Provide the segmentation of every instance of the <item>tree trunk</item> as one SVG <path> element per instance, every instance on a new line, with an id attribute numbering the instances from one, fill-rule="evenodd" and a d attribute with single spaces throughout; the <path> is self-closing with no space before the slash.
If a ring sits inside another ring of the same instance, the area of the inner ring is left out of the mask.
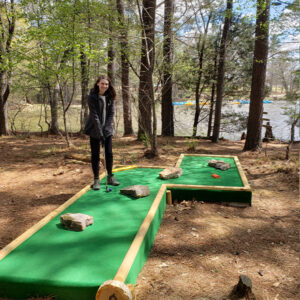
<path id="1" fill-rule="evenodd" d="M 255 41 L 253 62 L 252 81 L 251 87 L 250 102 L 246 141 L 244 147 L 243 151 L 252 150 L 256 150 L 261 148 L 261 133 L 262 125 L 263 103 L 264 93 L 265 87 L 266 69 L 268 53 L 269 12 L 270 8 L 270 0 L 257 0 L 257 13 L 256 20 Z"/>
<path id="2" fill-rule="evenodd" d="M 51 120 L 50 131 L 51 134 L 59 134 L 58 117 L 58 98 L 59 88 L 57 85 L 53 90 L 53 92 L 52 92 L 50 84 L 48 84 L 47 87 L 50 105 Z"/>
<path id="3" fill-rule="evenodd" d="M 5 2 L 5 5 L 1 5 L 0 22 L 1 39 L 0 42 L 0 135 L 9 135 L 8 116 L 8 99 L 10 92 L 10 83 L 12 71 L 11 68 L 12 65 L 10 56 L 11 46 L 12 41 L 15 30 L 16 15 L 14 3 L 14 0 L 10 0 L 10 5 Z M 2 19 L 4 15 L 5 20 Z"/>
<path id="4" fill-rule="evenodd" d="M 218 143 L 219 137 L 221 118 L 221 114 L 222 102 L 224 86 L 225 63 L 226 49 L 226 44 L 232 17 L 232 0 L 227 0 L 227 6 L 225 14 L 225 18 L 223 32 L 221 40 L 219 60 L 217 80 L 216 97 L 216 104 L 214 120 L 214 126 L 213 131 L 212 142 Z"/>
<path id="5" fill-rule="evenodd" d="M 163 73 L 162 96 L 161 121 L 162 121 L 162 136 L 174 136 L 174 109 L 172 101 L 172 90 L 173 56 L 173 34 L 172 27 L 173 23 L 174 5 L 174 0 L 165 0 L 164 17 L 164 30 L 163 53 Z"/>
<path id="6" fill-rule="evenodd" d="M 214 102 L 215 94 L 215 82 L 213 82 L 211 92 L 210 106 L 209 117 L 208 123 L 207 138 L 210 138 L 211 136 L 212 125 L 212 121 L 214 109 L 215 100 Z"/>
<path id="7" fill-rule="evenodd" d="M 108 57 L 107 74 L 108 78 L 110 78 L 112 85 L 115 86 L 115 55 L 114 40 L 112 36 L 113 28 L 113 20 L 111 16 L 109 19 L 109 27 L 110 35 L 108 39 Z"/>
<path id="8" fill-rule="evenodd" d="M 7 91 L 7 92 L 2 93 L 2 89 L 1 88 L 3 85 L 1 79 L 0 84 L 0 126 L 0 136 L 3 135 L 7 135 L 9 134 L 8 117 L 8 104 L 7 100 L 9 95 L 9 86 L 6 87 Z"/>
<path id="9" fill-rule="evenodd" d="M 152 77 L 154 64 L 154 44 L 155 16 L 156 0 L 143 0 L 143 4 L 141 16 L 142 32 L 141 62 L 140 67 L 139 97 L 139 104 L 138 137 L 140 140 L 144 134 L 150 139 L 152 135 L 151 120 L 152 111 L 151 105 L 154 98 L 153 85 L 153 81 Z"/>
<path id="10" fill-rule="evenodd" d="M 83 132 L 84 127 L 88 117 L 88 100 L 87 102 L 88 96 L 88 88 L 89 78 L 88 63 L 87 56 L 82 49 L 80 53 L 81 73 L 81 94 L 82 92 L 81 99 L 81 132 Z"/>
<path id="11" fill-rule="evenodd" d="M 291 127 L 291 133 L 290 142 L 293 143 L 294 143 L 295 137 L 295 128 L 298 122 L 300 117 L 299 116 L 292 122 Z"/>
<path id="12" fill-rule="evenodd" d="M 206 23 L 204 32 L 202 40 L 201 38 L 201 34 L 197 45 L 197 49 L 199 62 L 198 75 L 196 85 L 195 98 L 196 104 L 194 120 L 192 137 L 196 137 L 197 131 L 197 127 L 199 122 L 200 110 L 200 103 L 199 105 L 201 94 L 200 87 L 202 78 L 203 70 L 203 59 L 206 40 L 208 30 L 208 26 L 210 22 L 211 16 L 212 15 L 210 12 L 208 19 L 207 23 Z"/>
<path id="13" fill-rule="evenodd" d="M 133 134 L 132 122 L 131 107 L 130 99 L 129 78 L 129 63 L 127 59 L 128 51 L 128 46 L 127 29 L 125 26 L 124 18 L 125 18 L 123 0 L 117 0 L 116 4 L 119 15 L 119 22 L 121 27 L 120 32 L 121 59 L 122 76 L 121 79 L 122 90 L 123 108 L 124 133 L 124 136 Z"/>
<path id="14" fill-rule="evenodd" d="M 214 62 L 213 76 L 212 77 L 213 81 L 211 91 L 210 107 L 208 124 L 207 137 L 208 138 L 212 137 L 211 136 L 212 126 L 212 121 L 214 109 L 215 100 L 215 90 L 216 86 L 215 81 L 216 77 L 217 65 L 218 52 L 217 47 L 216 45 L 215 51 Z M 217 44 L 217 42 L 215 43 Z"/>

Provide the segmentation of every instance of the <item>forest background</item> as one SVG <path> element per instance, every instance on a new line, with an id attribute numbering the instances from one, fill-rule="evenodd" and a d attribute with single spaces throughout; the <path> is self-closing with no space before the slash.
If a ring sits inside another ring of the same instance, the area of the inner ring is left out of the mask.
<path id="1" fill-rule="evenodd" d="M 110 0 L 102 1 L 41 1 L 1 1 L 1 37 L 0 68 L 1 74 L 0 135 L 24 133 L 35 131 L 63 134 L 69 147 L 69 132 L 82 132 L 88 113 L 87 96 L 98 74 L 108 74 L 118 91 L 118 96 L 115 125 L 119 135 L 129 135 L 135 133 L 151 147 L 152 155 L 157 155 L 157 132 L 164 136 L 173 136 L 175 119 L 173 101 L 190 101 L 194 103 L 189 118 L 193 118 L 189 136 L 200 136 L 197 130 L 199 124 L 207 123 L 207 137 L 217 142 L 221 131 L 250 130 L 244 149 L 259 148 L 263 123 L 263 112 L 262 101 L 266 97 L 291 101 L 285 111 L 291 127 L 290 140 L 294 139 L 295 126 L 299 125 L 299 111 L 297 103 L 299 99 L 299 55 L 298 51 L 299 27 L 298 17 L 299 7 L 296 1 L 226 1 L 139 1 Z M 234 99 L 250 99 L 251 103 L 249 113 L 239 113 L 232 111 L 222 112 L 222 107 Z"/>

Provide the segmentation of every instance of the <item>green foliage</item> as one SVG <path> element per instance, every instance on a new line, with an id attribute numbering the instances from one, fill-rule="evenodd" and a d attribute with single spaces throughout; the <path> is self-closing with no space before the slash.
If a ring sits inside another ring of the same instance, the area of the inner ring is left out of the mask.
<path id="1" fill-rule="evenodd" d="M 290 100 L 290 105 L 282 107 L 284 111 L 284 115 L 288 116 L 288 120 L 286 121 L 290 126 L 293 122 L 294 123 L 299 127 L 300 125 L 299 118 L 300 120 L 300 104 L 299 100 L 292 100 L 291 102 Z"/>
<path id="2" fill-rule="evenodd" d="M 150 146 L 150 138 L 148 134 L 146 133 L 140 135 L 142 136 L 140 137 L 145 148 L 148 149 Z"/>
<path id="3" fill-rule="evenodd" d="M 195 152 L 196 150 L 197 141 L 193 139 L 189 138 L 186 138 L 185 142 L 186 140 L 186 144 L 187 150 L 189 152 Z"/>

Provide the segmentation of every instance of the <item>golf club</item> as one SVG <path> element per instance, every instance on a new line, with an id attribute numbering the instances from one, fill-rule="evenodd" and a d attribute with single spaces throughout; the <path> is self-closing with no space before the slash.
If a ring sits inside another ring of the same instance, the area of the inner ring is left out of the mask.
<path id="1" fill-rule="evenodd" d="M 106 192 L 111 192 L 112 190 L 112 188 L 109 188 L 108 185 L 108 173 L 107 172 L 106 180 Z M 104 166 L 106 170 L 106 173 L 107 171 L 107 167 L 106 169 L 107 164 L 106 159 L 106 151 L 104 146 L 104 158 L 105 166 Z"/>

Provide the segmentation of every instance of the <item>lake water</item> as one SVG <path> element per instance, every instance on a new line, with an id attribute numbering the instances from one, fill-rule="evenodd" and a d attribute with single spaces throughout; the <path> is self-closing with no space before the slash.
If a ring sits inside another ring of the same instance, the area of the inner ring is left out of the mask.
<path id="1" fill-rule="evenodd" d="M 283 107 L 287 106 L 291 107 L 292 105 L 286 101 L 274 101 L 271 103 L 266 103 L 263 105 L 264 111 L 268 113 L 263 115 L 262 117 L 270 119 L 270 124 L 272 127 L 274 138 L 284 141 L 288 141 L 290 138 L 290 130 L 291 126 L 288 124 L 289 116 L 284 115 L 284 111 Z M 175 118 L 175 135 L 191 136 L 193 123 L 195 106 L 190 106 L 174 106 Z M 231 104 L 233 103 L 225 105 L 222 109 L 222 112 L 227 113 L 225 112 L 249 113 L 249 104 Z M 230 133 L 226 132 L 221 132 L 220 137 L 233 140 L 239 140 L 243 131 L 247 130 L 243 130 L 241 131 L 235 131 Z M 197 131 L 197 135 L 201 135 L 206 136 L 207 132 L 207 118 L 199 123 Z M 300 138 L 299 133 L 299 127 L 295 127 L 295 140 L 299 141 Z M 262 133 L 262 138 L 265 133 L 265 129 L 263 126 Z M 299 114 L 299 101 L 297 108 Z M 206 114 L 203 112 L 203 116 Z M 266 121 L 263 122 L 266 124 Z"/>
<path id="2" fill-rule="evenodd" d="M 264 112 L 268 112 L 262 117 L 270 119 L 270 124 L 272 127 L 274 138 L 284 141 L 288 141 L 290 138 L 290 130 L 291 126 L 287 123 L 289 117 L 285 115 L 283 107 L 292 105 L 286 101 L 274 101 L 271 103 L 267 103 L 263 104 Z M 191 136 L 195 110 L 195 105 L 174 105 L 174 110 L 175 136 Z M 249 112 L 249 104 L 235 104 L 229 102 L 230 104 L 223 105 L 222 112 L 234 112 L 248 114 Z M 246 128 L 245 130 L 233 130 L 233 132 L 221 132 L 220 137 L 232 140 L 239 140 L 243 131 L 246 132 Z M 206 136 L 207 134 L 207 125 L 208 119 L 206 118 L 199 123 L 197 130 L 197 135 Z M 133 127 L 135 132 L 137 132 L 137 109 L 133 106 L 132 110 L 133 116 Z M 161 135 L 161 118 L 160 105 L 157 110 L 158 135 Z M 121 107 L 119 107 L 119 121 L 118 132 L 122 131 L 123 123 L 122 119 Z M 300 141 L 299 131 L 299 127 L 295 127 L 295 140 Z M 201 114 L 200 119 L 206 116 L 210 106 L 204 106 L 205 111 Z M 265 129 L 263 126 L 262 131 L 262 137 L 264 137 Z M 298 114 L 299 112 L 299 101 L 298 103 Z M 265 120 L 263 124 L 267 124 Z"/>

